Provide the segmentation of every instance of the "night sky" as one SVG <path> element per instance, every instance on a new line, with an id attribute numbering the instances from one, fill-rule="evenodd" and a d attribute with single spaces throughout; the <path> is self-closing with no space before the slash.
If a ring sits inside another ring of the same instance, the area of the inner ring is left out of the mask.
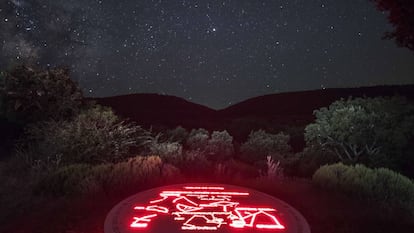
<path id="1" fill-rule="evenodd" d="M 391 30 L 386 18 L 387 14 L 379 12 L 370 0 L 223 0 L 219 1 L 161 0 L 0 0 L 0 41 L 1 45 L 0 68 L 5 69 L 22 62 L 33 63 L 43 66 L 67 65 L 71 68 L 73 77 L 81 86 L 87 96 L 109 96 L 133 93 L 157 93 L 179 96 L 191 101 L 215 108 L 222 108 L 251 97 L 273 93 L 334 87 L 351 87 L 390 84 L 414 84 L 414 53 L 406 48 L 398 48 L 393 41 L 381 39 L 384 32 Z"/>

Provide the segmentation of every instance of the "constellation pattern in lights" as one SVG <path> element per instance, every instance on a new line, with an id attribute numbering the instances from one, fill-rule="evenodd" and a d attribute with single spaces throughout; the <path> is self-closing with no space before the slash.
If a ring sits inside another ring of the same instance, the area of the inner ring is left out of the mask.
<path id="1" fill-rule="evenodd" d="M 273 208 L 248 206 L 243 205 L 239 200 L 250 195 L 248 192 L 234 192 L 226 191 L 224 187 L 202 186 L 186 186 L 181 190 L 161 191 L 158 196 L 145 205 L 138 205 L 133 207 L 133 215 L 129 228 L 138 230 L 147 228 L 156 217 L 162 215 L 172 216 L 173 219 L 181 224 L 181 229 L 190 231 L 199 230 L 207 230 L 214 231 L 226 226 L 241 229 L 245 228 L 256 229 L 273 229 L 279 231 L 285 230 L 285 226 L 280 221 L 277 216 L 277 210 Z"/>

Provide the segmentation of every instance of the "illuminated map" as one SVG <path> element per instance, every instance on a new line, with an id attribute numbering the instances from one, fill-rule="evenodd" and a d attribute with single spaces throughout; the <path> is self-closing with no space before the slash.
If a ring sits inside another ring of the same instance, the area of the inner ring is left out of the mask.
<path id="1" fill-rule="evenodd" d="M 132 207 L 133 215 L 130 222 L 130 228 L 138 231 L 150 227 L 151 223 L 159 216 L 170 216 L 175 221 L 181 223 L 181 230 L 192 231 L 198 231 L 202 230 L 213 231 L 225 227 L 244 229 L 246 228 L 255 229 L 265 229 L 283 232 L 286 228 L 280 221 L 277 216 L 278 211 L 270 207 L 244 205 L 242 200 L 251 194 L 247 192 L 226 191 L 224 187 L 212 186 L 186 186 L 181 189 L 161 191 L 154 199 L 144 204 L 136 205 Z"/>

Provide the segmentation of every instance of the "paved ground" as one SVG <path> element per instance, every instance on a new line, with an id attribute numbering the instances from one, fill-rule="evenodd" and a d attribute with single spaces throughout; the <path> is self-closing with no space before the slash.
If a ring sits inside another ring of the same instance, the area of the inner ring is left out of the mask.
<path id="1" fill-rule="evenodd" d="M 235 231 L 245 233 L 256 232 L 310 233 L 309 225 L 299 212 L 286 203 L 272 196 L 247 188 L 236 186 L 217 184 L 193 183 L 180 185 L 166 186 L 141 192 L 130 197 L 117 204 L 111 211 L 105 221 L 105 233 L 129 233 L 138 232 L 153 233 L 199 232 L 215 232 L 222 233 Z"/>

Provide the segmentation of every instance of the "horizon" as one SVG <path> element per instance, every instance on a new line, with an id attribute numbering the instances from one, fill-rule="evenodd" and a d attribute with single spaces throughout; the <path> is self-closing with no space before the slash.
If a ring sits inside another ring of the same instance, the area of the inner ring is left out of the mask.
<path id="1" fill-rule="evenodd" d="M 218 111 L 224 110 L 231 107 L 245 102 L 251 100 L 258 98 L 277 95 L 282 94 L 291 94 L 307 92 L 331 91 L 342 89 L 354 90 L 359 89 L 387 88 L 388 87 L 393 88 L 413 86 L 414 88 L 414 82 L 413 84 L 381 85 L 370 86 L 348 87 L 338 87 L 319 89 L 302 90 L 296 91 L 290 91 L 275 93 L 271 93 L 263 95 L 255 96 L 250 98 L 244 99 L 240 101 L 224 107 L 222 108 L 215 108 L 199 103 L 186 99 L 183 97 L 173 95 L 156 93 L 130 93 L 118 95 L 110 96 L 95 97 L 91 96 L 86 96 L 86 98 L 97 99 L 114 98 L 119 97 L 139 95 L 156 95 L 177 98 L 183 100 L 192 104 L 201 105 L 199 106 L 205 107 L 211 110 Z"/>

